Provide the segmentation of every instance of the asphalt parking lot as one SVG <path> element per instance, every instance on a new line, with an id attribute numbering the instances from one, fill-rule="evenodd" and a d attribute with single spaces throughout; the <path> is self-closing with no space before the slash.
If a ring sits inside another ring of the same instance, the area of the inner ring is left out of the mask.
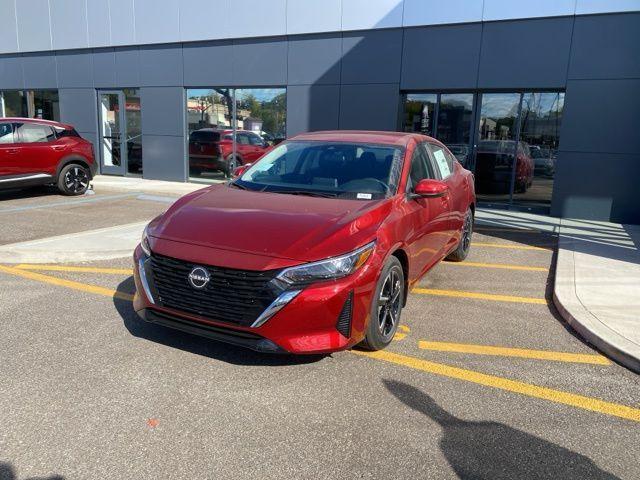
<path id="1" fill-rule="evenodd" d="M 266 356 L 145 323 L 134 314 L 130 300 L 133 290 L 130 259 L 51 265 L 0 265 L 0 479 L 47 478 L 493 478 L 640 478 L 637 449 L 640 442 L 640 377 L 605 358 L 572 333 L 551 304 L 555 236 L 541 232 L 477 226 L 470 257 L 462 264 L 444 262 L 431 271 L 411 293 L 398 336 L 388 350 L 372 353 L 356 350 L 320 357 Z M 71 200 L 46 192 L 39 196 L 15 195 L 0 201 L 1 244 L 150 219 L 168 207 L 166 203 L 108 193 Z"/>

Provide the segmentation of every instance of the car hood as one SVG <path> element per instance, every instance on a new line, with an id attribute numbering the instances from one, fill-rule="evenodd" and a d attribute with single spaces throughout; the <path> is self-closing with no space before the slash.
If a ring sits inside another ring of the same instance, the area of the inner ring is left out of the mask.
<path id="1" fill-rule="evenodd" d="M 149 235 L 155 238 L 220 249 L 303 262 L 312 261 L 348 252 L 374 239 L 379 226 L 391 210 L 391 200 L 368 201 L 313 197 L 241 190 L 223 185 L 217 185 L 193 193 L 181 198 L 165 213 L 150 224 Z"/>

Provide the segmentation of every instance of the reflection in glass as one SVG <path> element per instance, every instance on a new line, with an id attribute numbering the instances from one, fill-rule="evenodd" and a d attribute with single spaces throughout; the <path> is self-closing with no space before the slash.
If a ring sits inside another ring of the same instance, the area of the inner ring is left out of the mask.
<path id="1" fill-rule="evenodd" d="M 520 97 L 519 93 L 494 93 L 482 95 L 477 147 L 475 163 L 476 192 L 483 201 L 502 201 L 509 200 L 511 189 L 511 181 L 516 153 L 516 126 Z M 530 158 L 522 145 L 519 145 L 516 166 L 516 177 L 518 188 L 527 188 L 531 181 L 533 171 Z"/>
<path id="2" fill-rule="evenodd" d="M 103 166 L 108 167 L 116 167 L 121 165 L 121 135 L 120 116 L 119 95 L 116 93 L 102 93 L 100 96 L 100 104 L 101 112 L 100 116 L 101 122 L 101 130 L 102 146 L 101 144 Z"/>
<path id="3" fill-rule="evenodd" d="M 125 101 L 125 113 L 126 133 L 127 155 L 127 167 L 128 173 L 140 175 L 143 173 L 142 150 L 141 110 L 141 105 L 139 91 L 138 89 L 124 89 Z"/>
<path id="4" fill-rule="evenodd" d="M 415 132 L 430 136 L 434 136 L 435 117 L 435 109 L 437 101 L 437 94 L 407 94 L 404 107 L 404 119 L 403 130 L 406 132 Z"/>
<path id="5" fill-rule="evenodd" d="M 559 134 L 564 104 L 564 93 L 555 92 L 547 93 L 532 92 L 524 94 L 522 104 L 520 124 L 520 139 L 529 149 L 534 168 L 533 184 L 531 188 L 514 196 L 514 201 L 522 203 L 546 205 L 550 204 L 556 165 L 556 159 L 559 140 Z"/>
<path id="6" fill-rule="evenodd" d="M 268 148 L 281 142 L 286 137 L 286 88 L 248 89 L 210 88 L 212 89 L 187 89 L 188 140 L 190 177 L 194 179 L 214 181 L 223 180 L 230 175 L 237 166 L 255 161 L 263 155 Z"/>
<path id="7" fill-rule="evenodd" d="M 9 90 L 0 92 L 0 116 L 11 117 L 36 118 L 58 121 L 60 120 L 59 99 L 57 90 Z"/>
<path id="8" fill-rule="evenodd" d="M 436 138 L 445 144 L 456 157 L 463 166 L 468 167 L 470 151 L 471 129 L 473 106 L 473 94 L 469 93 L 462 93 L 458 94 L 442 94 L 440 97 L 440 103 L 438 109 L 437 134 Z"/>

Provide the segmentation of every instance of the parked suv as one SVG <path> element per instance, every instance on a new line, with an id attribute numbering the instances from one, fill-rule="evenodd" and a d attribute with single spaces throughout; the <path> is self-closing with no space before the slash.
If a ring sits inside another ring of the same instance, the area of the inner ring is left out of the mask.
<path id="1" fill-rule="evenodd" d="M 92 144 L 81 137 L 72 126 L 51 121 L 23 118 L 0 118 L 0 188 L 12 188 L 51 184 L 56 185 L 64 195 L 79 195 L 85 193 L 96 170 Z"/>
<path id="2" fill-rule="evenodd" d="M 252 163 L 263 155 L 270 147 L 259 135 L 253 132 L 242 130 L 236 131 L 236 153 L 234 158 L 233 149 L 233 131 L 229 129 L 223 129 L 203 128 L 192 132 L 189 137 L 189 157 L 190 171 L 192 175 L 199 175 L 204 171 L 222 171 L 226 173 L 232 173 L 238 166 L 248 163 Z"/>

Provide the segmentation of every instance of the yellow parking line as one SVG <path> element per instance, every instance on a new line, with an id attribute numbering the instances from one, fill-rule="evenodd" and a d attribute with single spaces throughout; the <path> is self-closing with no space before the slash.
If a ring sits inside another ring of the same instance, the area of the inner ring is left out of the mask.
<path id="1" fill-rule="evenodd" d="M 547 301 L 543 298 L 527 297 L 506 295 L 472 292 L 453 290 L 428 289 L 426 288 L 413 288 L 412 293 L 460 298 L 467 298 L 484 300 L 506 302 L 537 304 L 547 304 Z"/>
<path id="2" fill-rule="evenodd" d="M 498 248 L 507 249 L 524 250 L 547 251 L 554 250 L 551 246 L 547 247 L 537 246 L 517 245 L 503 244 L 498 243 L 476 242 L 471 242 L 471 246 L 483 248 Z"/>
<path id="3" fill-rule="evenodd" d="M 405 325 L 400 325 L 399 324 L 398 329 L 405 333 L 409 333 L 411 331 L 409 327 Z"/>
<path id="4" fill-rule="evenodd" d="M 14 266 L 14 268 L 22 270 L 47 271 L 75 272 L 88 273 L 120 274 L 132 274 L 132 269 L 107 268 L 89 267 L 68 266 L 56 265 L 21 264 Z"/>
<path id="5" fill-rule="evenodd" d="M 525 233 L 542 234 L 544 233 L 553 234 L 553 232 L 547 232 L 540 230 L 525 228 L 520 228 L 498 227 L 490 227 L 476 226 L 474 231 L 485 231 L 506 232 Z"/>
<path id="6" fill-rule="evenodd" d="M 13 267 L 0 266 L 0 272 L 3 272 L 29 279 L 85 292 L 132 301 L 133 299 L 133 295 L 123 292 L 102 287 L 73 281 L 62 279 L 25 270 L 21 270 Z"/>
<path id="7" fill-rule="evenodd" d="M 504 264 L 485 263 L 473 262 L 469 262 L 466 261 L 462 262 L 442 262 L 446 265 L 468 267 L 488 268 L 499 269 L 517 270 L 528 271 L 536 271 L 547 272 L 549 269 L 545 267 L 527 266 L 522 265 Z"/>
<path id="8" fill-rule="evenodd" d="M 545 400 L 603 414 L 640 422 L 640 409 L 605 401 L 598 399 L 517 381 L 460 368 L 403 355 L 384 350 L 382 351 L 370 352 L 351 350 L 352 353 L 370 358 L 387 362 L 446 377 L 452 378 Z"/>
<path id="9" fill-rule="evenodd" d="M 485 355 L 514 357 L 532 359 L 566 362 L 602 365 L 609 365 L 612 363 L 605 357 L 598 354 L 586 354 L 526 349 L 501 347 L 481 345 L 428 341 L 421 340 L 419 343 L 419 348 L 428 350 Z"/>

